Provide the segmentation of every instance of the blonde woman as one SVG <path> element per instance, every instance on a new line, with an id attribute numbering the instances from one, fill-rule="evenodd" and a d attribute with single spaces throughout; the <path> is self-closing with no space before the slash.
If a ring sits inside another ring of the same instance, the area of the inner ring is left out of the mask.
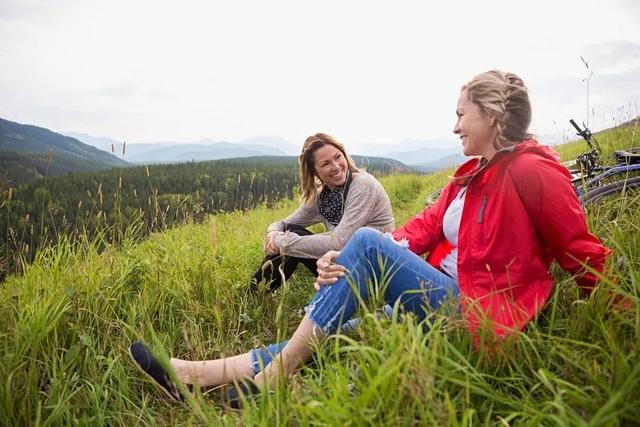
<path id="1" fill-rule="evenodd" d="M 265 280 L 272 291 L 280 286 L 283 278 L 287 280 L 293 273 L 299 263 L 303 263 L 315 276 L 317 259 L 330 250 L 340 250 L 357 229 L 365 226 L 374 228 L 382 232 L 392 231 L 395 227 L 389 198 L 381 184 L 371 174 L 358 170 L 342 144 L 331 136 L 323 133 L 318 133 L 307 138 L 303 146 L 299 159 L 302 203 L 299 208 L 286 218 L 271 224 L 268 228 L 264 244 L 266 256 L 251 279 L 251 289 L 255 290 L 261 281 Z M 319 223 L 323 224 L 326 231 L 318 234 L 312 233 L 305 228 Z"/>
<path id="2" fill-rule="evenodd" d="M 294 374 L 312 353 L 313 341 L 336 332 L 342 320 L 353 316 L 362 300 L 368 300 L 368 283 L 376 283 L 382 274 L 379 259 L 391 266 L 384 297 L 388 304 L 395 304 L 422 319 L 446 300 L 452 301 L 463 315 L 470 333 L 476 338 L 481 327 L 499 338 L 520 330 L 540 313 L 551 293 L 554 283 L 548 269 L 553 258 L 573 276 L 586 293 L 598 284 L 593 271 L 602 272 L 610 250 L 588 231 L 584 213 L 571 184 L 571 176 L 554 151 L 536 142 L 528 132 L 531 110 L 527 88 L 516 74 L 493 70 L 479 75 L 462 87 L 456 111 L 457 119 L 453 132 L 460 137 L 464 155 L 475 157 L 460 167 L 437 201 L 388 236 L 370 228 L 359 229 L 341 251 L 328 251 L 317 263 L 317 292 L 307 307 L 306 314 L 290 340 L 229 358 L 195 362 L 170 359 L 177 378 L 184 383 L 210 386 L 248 379 L 241 388 L 243 394 L 260 391 L 283 373 Z M 177 400 L 181 397 L 146 347 L 136 341 L 130 351 L 139 367 L 147 373 L 154 372 L 156 382 Z M 238 390 L 230 387 L 227 396 L 232 406 L 238 403 Z M 419 256 L 429 253 L 427 261 Z"/>

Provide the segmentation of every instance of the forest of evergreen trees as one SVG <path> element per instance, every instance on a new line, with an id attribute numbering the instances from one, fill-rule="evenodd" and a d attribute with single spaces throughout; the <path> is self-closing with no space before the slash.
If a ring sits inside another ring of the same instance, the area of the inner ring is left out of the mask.
<path id="1" fill-rule="evenodd" d="M 20 271 L 22 263 L 31 261 L 38 247 L 45 243 L 52 243 L 62 236 L 76 238 L 81 236 L 91 239 L 100 233 L 105 243 L 118 243 L 132 223 L 137 223 L 140 236 L 186 222 L 200 222 L 210 213 L 250 209 L 260 204 L 270 205 L 283 198 L 292 198 L 297 184 L 297 165 L 295 157 L 273 157 L 269 156 L 239 159 L 116 168 L 102 172 L 68 174 L 63 176 L 47 177 L 11 188 L 5 185 L 0 190 L 0 280 L 10 272 Z M 395 171 L 407 171 L 403 164 L 385 159 L 356 157 L 356 162 L 375 175 L 383 175 Z"/>

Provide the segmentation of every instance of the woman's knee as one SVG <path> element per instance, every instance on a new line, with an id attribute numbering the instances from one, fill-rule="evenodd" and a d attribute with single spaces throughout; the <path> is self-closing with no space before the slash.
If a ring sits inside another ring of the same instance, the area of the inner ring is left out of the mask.
<path id="1" fill-rule="evenodd" d="M 398 247 L 391 237 L 373 228 L 367 227 L 363 227 L 355 232 L 353 238 L 354 242 L 357 246 L 358 253 L 376 257 L 381 256 L 392 256 L 397 252 Z"/>
<path id="2" fill-rule="evenodd" d="M 369 227 L 363 227 L 355 231 L 351 239 L 361 244 L 365 244 L 374 241 L 378 240 L 384 235 L 376 229 Z"/>
<path id="3" fill-rule="evenodd" d="M 389 244 L 394 245 L 389 238 L 379 231 L 373 228 L 368 227 L 364 227 L 357 230 L 353 235 L 336 261 L 347 267 L 348 270 L 352 270 L 364 259 L 369 259 L 364 265 L 377 265 L 376 260 L 381 256 L 385 257 L 391 254 L 389 250 Z"/>

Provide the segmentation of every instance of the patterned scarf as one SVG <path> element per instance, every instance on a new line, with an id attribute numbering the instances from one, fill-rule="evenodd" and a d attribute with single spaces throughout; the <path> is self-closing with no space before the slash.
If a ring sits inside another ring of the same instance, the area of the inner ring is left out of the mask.
<path id="1" fill-rule="evenodd" d="M 347 169 L 347 176 L 344 184 L 331 190 L 328 186 L 324 185 L 324 186 L 318 197 L 318 211 L 328 222 L 335 226 L 337 226 L 341 220 L 344 208 L 344 202 L 347 196 L 352 177 L 351 171 Z"/>

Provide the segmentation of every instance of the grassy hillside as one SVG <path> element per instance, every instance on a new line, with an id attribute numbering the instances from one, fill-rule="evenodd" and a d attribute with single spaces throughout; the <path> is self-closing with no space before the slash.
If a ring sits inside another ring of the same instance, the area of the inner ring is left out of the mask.
<path id="1" fill-rule="evenodd" d="M 295 209 L 296 201 L 286 201 L 273 208 L 216 215 L 205 225 L 188 225 L 153 235 L 141 244 L 133 244 L 136 226 L 122 245 L 98 253 L 96 242 L 64 243 L 40 252 L 21 277 L 10 276 L 0 289 L 0 425 L 242 425 L 246 424 L 415 425 L 639 425 L 640 419 L 640 292 L 640 198 L 636 192 L 592 207 L 587 211 L 592 230 L 616 251 L 615 290 L 610 280 L 600 287 L 630 297 L 634 306 L 625 312 L 612 309 L 603 291 L 583 301 L 572 279 L 555 267 L 556 291 L 540 319 L 519 336 L 517 350 L 489 358 L 474 349 L 459 321 L 434 315 L 427 331 L 407 316 L 393 323 L 362 312 L 366 320 L 358 331 L 326 340 L 314 364 L 242 412 L 225 411 L 220 405 L 216 391 L 197 395 L 185 406 L 172 404 L 143 378 L 129 362 L 126 348 L 132 340 L 143 339 L 160 352 L 188 359 L 213 358 L 236 353 L 289 335 L 302 315 L 302 307 L 312 294 L 311 278 L 302 270 L 278 292 L 259 296 L 247 295 L 248 277 L 261 256 L 261 237 L 268 224 Z M 398 224 L 422 208 L 425 195 L 447 181 L 447 171 L 427 176 L 395 175 L 380 179 L 390 195 Z M 636 131 L 631 127 L 620 131 L 626 147 Z M 610 146 L 612 135 L 601 135 L 600 144 Z M 564 154 L 574 152 L 573 146 L 558 147 Z"/>

